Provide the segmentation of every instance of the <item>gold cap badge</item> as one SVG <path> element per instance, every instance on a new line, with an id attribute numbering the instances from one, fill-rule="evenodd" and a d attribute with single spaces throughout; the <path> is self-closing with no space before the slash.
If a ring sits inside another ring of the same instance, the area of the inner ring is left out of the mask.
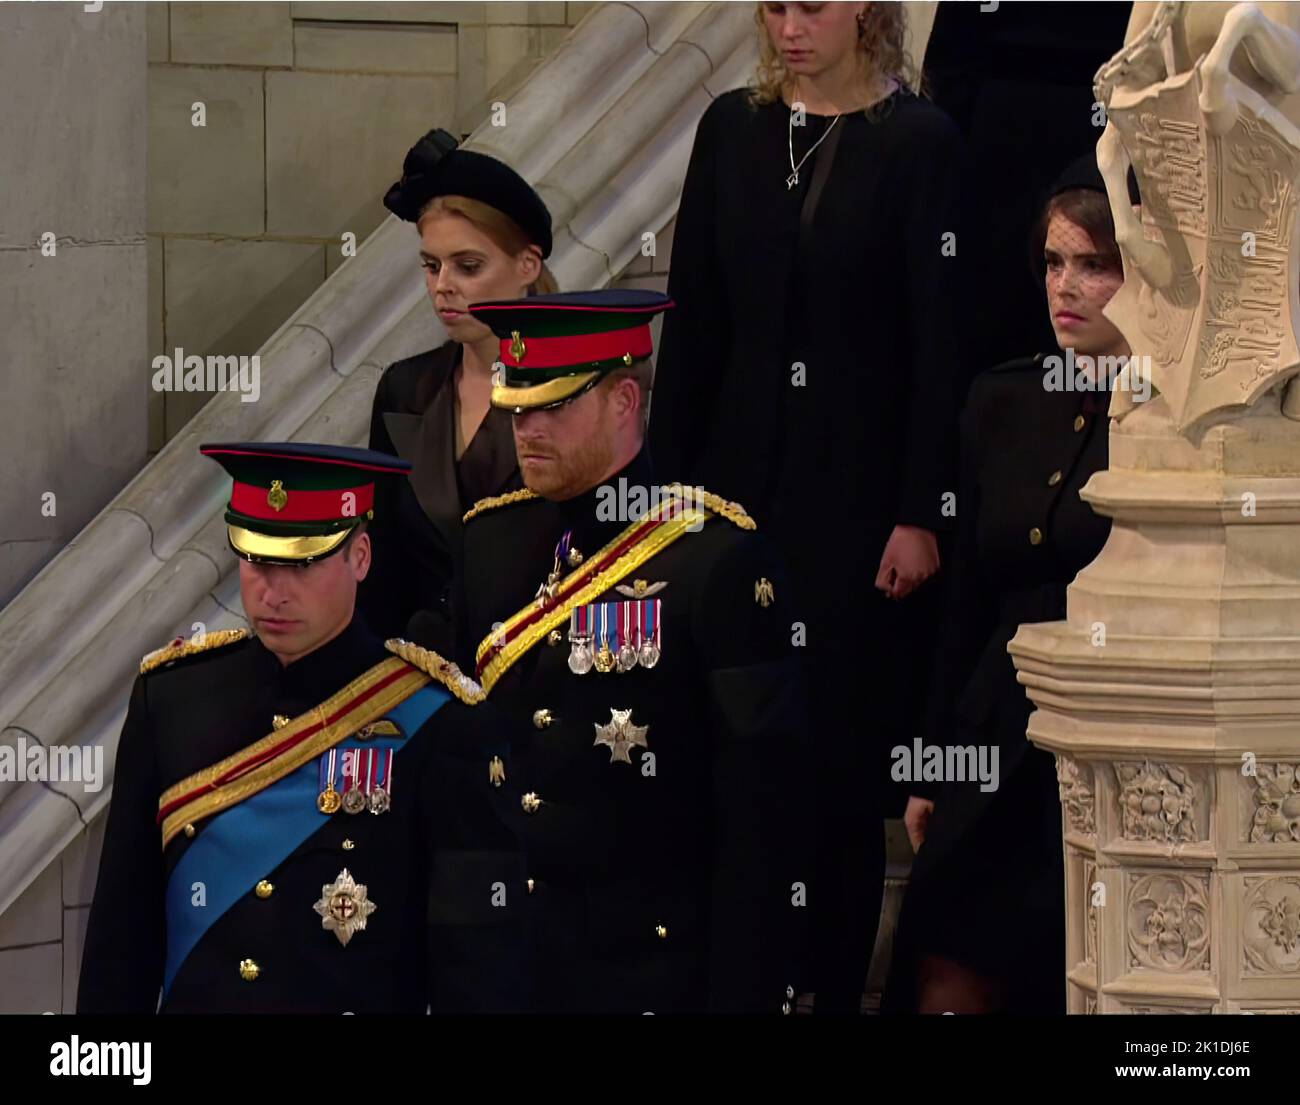
<path id="1" fill-rule="evenodd" d="M 510 352 L 517 364 L 521 363 L 526 353 L 526 345 L 519 331 L 516 330 L 511 332 L 512 341 L 510 348 Z"/>
<path id="2" fill-rule="evenodd" d="M 287 502 L 287 494 L 284 488 L 281 480 L 274 480 L 267 494 L 267 502 L 274 510 L 278 512 L 283 509 Z"/>

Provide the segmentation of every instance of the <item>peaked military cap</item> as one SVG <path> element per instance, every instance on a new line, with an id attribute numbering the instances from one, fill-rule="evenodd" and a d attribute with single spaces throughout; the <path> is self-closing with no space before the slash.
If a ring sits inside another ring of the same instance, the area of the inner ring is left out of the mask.
<path id="1" fill-rule="evenodd" d="M 540 248 L 543 259 L 550 255 L 553 243 L 551 215 L 542 199 L 522 177 L 502 161 L 487 155 L 458 148 L 458 140 L 442 128 L 429 132 L 412 147 L 404 159 L 402 179 L 390 187 L 383 201 L 387 208 L 405 221 L 416 222 L 428 201 L 442 195 L 459 195 L 485 203 L 511 218 L 531 241 Z"/>
<path id="2" fill-rule="evenodd" d="M 556 407 L 581 395 L 612 370 L 652 354 L 651 319 L 675 304 L 666 294 L 633 288 L 590 291 L 531 296 L 522 299 L 482 302 L 469 305 L 469 314 L 490 327 L 500 340 L 500 357 L 491 397 L 492 405 L 516 412 Z"/>
<path id="3" fill-rule="evenodd" d="M 234 480 L 225 516 L 229 542 L 236 554 L 252 562 L 306 564 L 324 558 L 340 548 L 355 525 L 374 517 L 376 481 L 407 473 L 412 465 L 396 457 L 370 450 L 323 444 L 249 442 L 200 445 L 200 452 L 221 464 Z"/>

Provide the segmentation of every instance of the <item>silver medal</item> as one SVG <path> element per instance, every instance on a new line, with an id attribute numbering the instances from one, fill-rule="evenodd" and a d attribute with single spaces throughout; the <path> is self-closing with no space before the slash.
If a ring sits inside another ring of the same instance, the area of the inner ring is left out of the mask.
<path id="1" fill-rule="evenodd" d="M 660 651 L 652 639 L 646 639 L 640 646 L 638 657 L 640 665 L 647 669 L 653 668 L 660 659 Z"/>
<path id="2" fill-rule="evenodd" d="M 617 667 L 620 672 L 626 672 L 635 667 L 638 661 L 638 652 L 629 644 L 625 644 L 619 647 L 617 654 Z"/>
<path id="3" fill-rule="evenodd" d="M 571 638 L 572 642 L 568 665 L 572 673 L 580 675 L 587 674 L 591 670 L 594 660 L 590 640 L 586 638 Z"/>

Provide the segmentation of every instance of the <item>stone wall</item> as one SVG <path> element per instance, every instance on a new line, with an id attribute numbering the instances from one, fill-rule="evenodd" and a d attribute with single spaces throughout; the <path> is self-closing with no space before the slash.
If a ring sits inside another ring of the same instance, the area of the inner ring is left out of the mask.
<path id="1" fill-rule="evenodd" d="M 361 241 L 388 215 L 380 201 L 414 139 L 436 126 L 464 135 L 480 122 L 495 99 L 507 96 L 593 4 L 554 1 L 534 3 L 156 3 L 148 5 L 149 182 L 148 227 L 149 354 L 251 355 L 344 260 L 343 234 Z M 149 392 L 149 450 L 156 453 L 211 397 L 210 392 Z M 194 126 L 196 104 L 203 104 L 205 126 Z"/>
<path id="2" fill-rule="evenodd" d="M 145 127 L 146 99 L 144 6 L 120 4 L 89 13 L 79 4 L 0 4 L 0 214 L 0 439 L 6 475 L 0 490 L 0 608 L 100 511 L 145 462 L 147 441 L 141 377 L 146 361 Z"/>

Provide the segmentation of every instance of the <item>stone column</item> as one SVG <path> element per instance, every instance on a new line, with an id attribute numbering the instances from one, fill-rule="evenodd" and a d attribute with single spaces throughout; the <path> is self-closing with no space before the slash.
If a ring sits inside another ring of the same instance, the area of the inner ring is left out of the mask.
<path id="1" fill-rule="evenodd" d="M 145 213 L 146 27 L 144 5 L 111 3 L 89 13 L 83 4 L 0 4 L 0 64 L 5 98 L 0 117 L 0 252 L 0 450 L 5 476 L 0 482 L 0 608 L 95 515 L 146 462 L 146 403 L 148 383 Z"/>
<path id="2" fill-rule="evenodd" d="M 1098 74 L 1098 98 L 1107 103 L 1110 125 L 1099 149 L 1125 258 L 1126 282 L 1106 310 L 1147 366 L 1111 402 L 1110 469 L 1091 478 L 1082 496 L 1114 525 L 1102 554 L 1070 585 L 1066 622 L 1022 626 L 1009 648 L 1036 709 L 1028 739 L 1056 755 L 1065 833 L 1068 1009 L 1080 1013 L 1300 1012 L 1300 430 L 1286 389 L 1298 368 L 1296 186 L 1300 179 L 1300 131 L 1261 95 L 1231 77 L 1226 91 L 1206 93 L 1209 65 L 1164 67 L 1176 55 L 1169 27 L 1152 27 Z M 1131 160 L 1143 200 L 1139 226 L 1122 193 L 1123 173 Z M 1143 378 L 1154 384 L 1153 398 L 1139 402 Z"/>

